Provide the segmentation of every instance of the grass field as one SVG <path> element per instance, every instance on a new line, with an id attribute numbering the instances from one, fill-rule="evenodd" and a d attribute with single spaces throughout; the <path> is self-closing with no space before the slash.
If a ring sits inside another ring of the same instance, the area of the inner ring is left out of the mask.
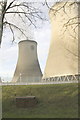
<path id="1" fill-rule="evenodd" d="M 3 118 L 77 118 L 78 116 L 78 87 L 77 83 L 71 83 L 69 84 L 64 84 L 42 85 L 38 85 L 16 86 L 3 86 L 2 89 L 2 100 Z M 37 97 L 39 102 L 38 103 L 35 107 L 29 108 L 16 108 L 15 101 L 15 95 L 18 96 L 23 96 L 32 95 Z"/>

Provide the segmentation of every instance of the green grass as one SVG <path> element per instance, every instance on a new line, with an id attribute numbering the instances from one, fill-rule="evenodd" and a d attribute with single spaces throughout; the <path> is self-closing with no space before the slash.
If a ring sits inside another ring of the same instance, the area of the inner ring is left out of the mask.
<path id="1" fill-rule="evenodd" d="M 67 84 L 45 85 L 35 85 L 13 86 L 3 86 L 2 89 L 2 99 L 3 105 L 2 103 L 3 114 L 3 118 L 77 118 L 78 116 L 78 87 L 77 83 L 69 83 L 71 84 Z M 37 97 L 39 102 L 35 107 L 29 108 L 16 108 L 15 101 L 15 93 L 17 97 L 18 96 L 23 96 L 32 95 Z"/>

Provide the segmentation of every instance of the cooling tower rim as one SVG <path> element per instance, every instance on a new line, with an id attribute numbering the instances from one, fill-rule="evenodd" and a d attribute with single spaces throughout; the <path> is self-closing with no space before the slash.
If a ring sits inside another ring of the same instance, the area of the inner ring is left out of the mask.
<path id="1" fill-rule="evenodd" d="M 18 44 L 24 42 L 33 42 L 37 44 L 37 42 L 33 40 L 21 40 L 23 41 L 19 41 Z"/>

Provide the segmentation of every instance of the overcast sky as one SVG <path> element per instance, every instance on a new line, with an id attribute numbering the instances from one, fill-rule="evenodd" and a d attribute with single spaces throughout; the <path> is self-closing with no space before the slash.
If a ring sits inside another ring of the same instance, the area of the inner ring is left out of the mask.
<path id="1" fill-rule="evenodd" d="M 9 29 L 7 28 L 5 29 L 4 30 L 3 39 L 1 48 L 0 49 L 0 75 L 6 82 L 6 80 L 9 81 L 12 79 L 16 66 L 18 57 L 18 44 L 12 44 L 11 40 L 12 38 L 12 34 L 11 34 Z M 44 22 L 40 22 L 40 24 L 41 24 L 39 28 L 35 29 L 34 30 L 33 35 L 34 33 L 33 38 L 36 42 L 37 40 L 38 46 L 37 45 L 38 50 L 37 52 L 38 54 L 38 58 L 41 68 L 41 69 L 44 74 L 44 71 L 46 63 L 47 57 L 48 55 L 50 42 L 51 36 L 50 21 L 45 21 Z M 46 13 L 47 11 L 47 15 L 48 19 L 49 20 L 48 11 L 49 10 L 45 10 Z"/>

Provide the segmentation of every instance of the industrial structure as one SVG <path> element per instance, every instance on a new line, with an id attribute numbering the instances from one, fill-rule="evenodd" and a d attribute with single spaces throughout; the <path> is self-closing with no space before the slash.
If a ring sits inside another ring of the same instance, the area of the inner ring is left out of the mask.
<path id="1" fill-rule="evenodd" d="M 72 80 L 70 79 L 76 80 L 80 79 L 79 74 L 80 74 L 79 63 L 80 58 L 79 53 L 79 47 L 78 49 L 79 39 L 78 32 L 79 26 L 78 21 L 79 23 L 78 15 L 79 17 L 79 12 L 80 4 L 74 2 L 70 2 L 64 1 L 66 2 L 59 2 L 57 3 L 53 6 L 52 7 L 49 12 L 51 23 L 51 30 L 52 36 L 50 44 L 49 52 L 47 61 L 43 77 L 44 80 L 54 80 L 52 81 L 59 80 Z"/>
<path id="2" fill-rule="evenodd" d="M 37 53 L 37 43 L 36 41 L 26 40 L 22 40 L 24 41 L 20 41 L 19 44 L 19 53 L 18 60 L 15 72 L 13 77 L 12 82 L 37 82 L 41 81 L 42 75 L 42 74 L 38 60 Z"/>

